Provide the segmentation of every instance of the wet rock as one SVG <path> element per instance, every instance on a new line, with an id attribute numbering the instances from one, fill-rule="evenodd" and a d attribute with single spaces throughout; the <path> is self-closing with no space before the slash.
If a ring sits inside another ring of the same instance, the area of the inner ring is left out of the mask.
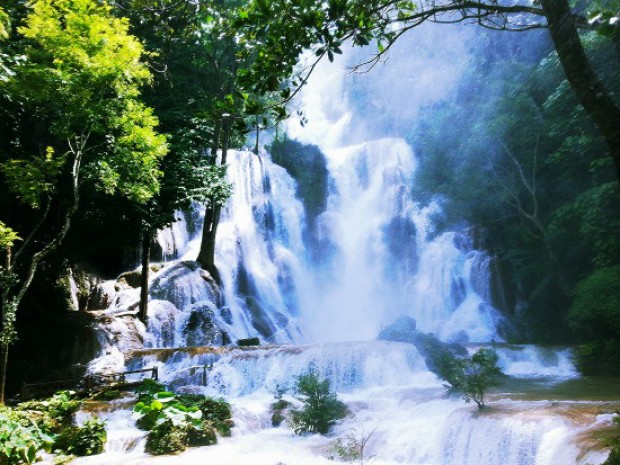
<path id="1" fill-rule="evenodd" d="M 213 279 L 207 271 L 200 269 L 198 262 L 188 261 L 177 263 L 177 264 L 164 271 L 156 278 L 152 281 L 150 294 L 152 298 L 169 301 L 182 311 L 188 306 L 200 302 L 212 302 L 218 307 L 221 301 L 221 291 Z"/>
<path id="2" fill-rule="evenodd" d="M 396 320 L 393 324 L 386 328 L 379 334 L 378 339 L 381 340 L 410 343 L 415 346 L 418 351 L 424 358 L 429 370 L 435 373 L 439 376 L 445 379 L 445 375 L 448 368 L 446 364 L 454 357 L 465 357 L 468 355 L 467 350 L 464 346 L 455 342 L 445 343 L 441 341 L 433 335 L 416 330 L 416 323 L 414 319 L 406 316 L 402 316 Z"/>
<path id="3" fill-rule="evenodd" d="M 240 339 L 237 341 L 237 345 L 241 347 L 258 346 L 260 345 L 260 341 L 258 337 L 255 337 L 251 338 Z"/>
<path id="4" fill-rule="evenodd" d="M 148 331 L 152 340 L 149 345 L 153 347 L 175 347 L 175 322 L 178 309 L 169 302 L 160 300 L 151 300 L 148 304 Z"/>
<path id="5" fill-rule="evenodd" d="M 246 304 L 248 310 L 249 310 L 253 327 L 266 339 L 272 336 L 276 330 L 267 312 L 254 297 L 246 297 Z"/>
<path id="6" fill-rule="evenodd" d="M 271 422 L 273 427 L 277 427 L 281 425 L 288 417 L 288 415 L 292 408 L 292 404 L 284 399 L 280 399 L 272 404 L 272 413 Z"/>
<path id="7" fill-rule="evenodd" d="M 413 343 L 417 333 L 416 328 L 417 325 L 415 319 L 407 316 L 400 316 L 393 324 L 382 330 L 378 337 L 379 340 L 393 341 L 398 342 L 406 342 Z"/>
<path id="8" fill-rule="evenodd" d="M 190 307 L 190 315 L 183 329 L 183 333 L 186 339 L 185 344 L 187 346 L 224 345 L 225 342 L 224 333 L 216 321 L 213 307 L 209 304 L 197 304 L 194 306 Z"/>
<path id="9" fill-rule="evenodd" d="M 123 273 L 117 278 L 117 282 L 128 285 L 130 287 L 135 288 L 139 288 L 141 285 L 142 274 L 140 270 L 135 270 L 129 271 Z"/>
<path id="10" fill-rule="evenodd" d="M 221 307 L 219 311 L 221 317 L 223 321 L 229 325 L 233 324 L 233 320 L 232 313 L 229 307 Z"/>

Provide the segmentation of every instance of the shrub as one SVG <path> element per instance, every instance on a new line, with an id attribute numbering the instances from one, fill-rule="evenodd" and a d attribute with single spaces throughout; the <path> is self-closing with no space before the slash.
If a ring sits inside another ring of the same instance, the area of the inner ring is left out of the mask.
<path id="1" fill-rule="evenodd" d="M 53 447 L 65 453 L 80 456 L 87 456 L 99 454 L 103 451 L 107 437 L 104 422 L 97 418 L 92 418 L 84 423 L 81 427 L 74 426 L 64 429 L 58 437 Z"/>
<path id="2" fill-rule="evenodd" d="M 72 415 L 82 406 L 82 401 L 76 398 L 76 393 L 72 391 L 59 391 L 50 398 L 45 400 L 23 402 L 16 407 L 16 410 L 27 411 L 36 411 L 44 413 L 47 418 L 53 423 L 48 425 L 55 429 L 59 429 L 60 427 L 70 425 L 72 421 Z"/>
<path id="3" fill-rule="evenodd" d="M 615 375 L 620 374 L 620 266 L 599 269 L 578 283 L 575 290 L 575 295 L 568 316 L 569 326 L 574 330 L 579 332 L 587 342 L 581 345 L 576 355 L 578 367 L 583 374 L 598 374 Z"/>
<path id="4" fill-rule="evenodd" d="M 53 437 L 40 429 L 32 419 L 28 417 L 28 413 L 15 411 L 7 408 L 0 408 L 0 464 L 5 465 L 29 464 L 34 462 L 38 451 L 42 449 L 50 449 L 53 442 Z"/>
<path id="5" fill-rule="evenodd" d="M 330 392 L 328 380 L 320 381 L 318 377 L 315 373 L 311 372 L 304 375 L 299 376 L 296 385 L 297 397 L 303 404 L 303 408 L 299 410 L 292 410 L 289 422 L 296 434 L 309 433 L 315 433 L 326 434 L 333 423 L 339 419 L 344 418 L 348 412 L 345 404 L 338 400 L 336 394 Z"/>
<path id="6" fill-rule="evenodd" d="M 233 425 L 231 405 L 222 399 L 215 399 L 199 395 L 189 394 L 177 394 L 163 390 L 163 386 L 151 382 L 146 386 L 140 389 L 139 402 L 135 405 L 133 410 L 139 427 L 149 431 L 147 439 L 147 452 L 157 455 L 180 452 L 188 446 L 202 446 L 215 444 L 217 440 L 217 432 L 224 436 L 229 436 Z"/>
<path id="7" fill-rule="evenodd" d="M 82 402 L 75 397 L 75 393 L 71 391 L 62 391 L 55 394 L 50 399 L 24 402 L 12 409 L 8 408 L 0 408 L 0 465 L 10 465 L 30 463 L 36 460 L 37 453 L 41 450 L 50 450 L 56 439 L 56 434 L 60 433 L 63 428 L 71 424 L 73 413 L 79 409 Z"/>

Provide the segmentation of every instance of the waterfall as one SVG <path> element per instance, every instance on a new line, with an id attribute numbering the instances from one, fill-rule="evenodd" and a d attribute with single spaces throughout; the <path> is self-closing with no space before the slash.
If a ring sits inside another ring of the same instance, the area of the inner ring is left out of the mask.
<path id="1" fill-rule="evenodd" d="M 320 144 L 326 158 L 330 186 L 324 212 L 307 223 L 301 199 L 296 198 L 296 181 L 265 152 L 230 151 L 227 175 L 234 189 L 222 212 L 216 245 L 216 261 L 221 277 L 220 286 L 194 261 L 199 249 L 201 210 L 178 214 L 180 220 L 158 235 L 164 261 L 152 273 L 147 327 L 134 318 L 139 295 L 128 279 L 105 283 L 100 288 L 110 306 L 100 314 L 102 355 L 89 366 L 92 372 L 157 367 L 162 382 L 176 391 L 225 397 L 233 406 L 236 425 L 232 437 L 213 447 L 193 449 L 177 457 L 149 458 L 144 452 L 144 439 L 125 412 L 103 412 L 113 439 L 102 456 L 76 460 L 76 464 L 144 464 L 197 465 L 211 462 L 220 465 L 333 464 L 335 440 L 362 434 L 368 439 L 368 456 L 377 465 L 542 465 L 602 463 L 606 455 L 581 439 L 611 422 L 611 416 L 600 415 L 600 403 L 526 399 L 528 386 L 545 386 L 550 393 L 558 383 L 578 378 L 569 349 L 508 345 L 511 322 L 493 306 L 490 289 L 492 258 L 476 247 L 468 226 L 452 230 L 441 229 L 434 220 L 442 211 L 438 202 L 422 207 L 413 197 L 412 184 L 417 164 L 416 155 L 404 139 L 393 135 L 342 137 L 351 128 L 352 114 L 344 101 L 330 99 L 330 89 L 342 89 L 343 72 L 323 76 L 317 90 L 310 84 L 305 97 L 313 116 L 329 107 L 330 114 L 303 137 Z M 495 390 L 489 394 L 490 409 L 481 412 L 458 397 L 447 397 L 442 382 L 428 368 L 419 351 L 411 344 L 375 340 L 380 331 L 404 315 L 415 321 L 416 329 L 465 346 L 471 353 L 479 347 L 495 343 L 503 372 L 526 385 L 518 392 Z M 300 405 L 292 393 L 298 376 L 311 370 L 327 380 L 351 411 L 349 417 L 336 424 L 329 436 L 296 437 L 286 425 L 272 428 L 270 417 L 274 394 L 283 390 L 292 405 Z M 236 348 L 237 339 L 259 337 L 260 347 Z M 318 257 L 311 244 L 321 244 Z"/>

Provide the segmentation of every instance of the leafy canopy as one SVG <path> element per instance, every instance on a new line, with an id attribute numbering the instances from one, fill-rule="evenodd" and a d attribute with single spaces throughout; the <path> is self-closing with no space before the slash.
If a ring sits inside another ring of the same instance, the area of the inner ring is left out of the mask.
<path id="1" fill-rule="evenodd" d="M 156 132 L 157 120 L 151 110 L 138 100 L 141 86 L 150 82 L 151 76 L 147 65 L 141 61 L 144 51 L 140 41 L 129 33 L 128 20 L 112 17 L 109 5 L 91 0 L 38 0 L 18 31 L 27 42 L 25 62 L 15 68 L 15 76 L 6 84 L 12 97 L 49 121 L 49 136 L 54 142 L 46 150 L 45 160 L 49 162 L 51 153 L 79 153 L 89 156 L 84 159 L 86 177 L 96 181 L 99 188 L 109 193 L 117 192 L 142 202 L 157 192 L 160 173 L 157 162 L 167 153 L 166 138 Z M 32 203 L 40 193 L 32 192 L 33 176 L 42 174 L 42 161 L 13 161 L 4 168 L 9 171 L 9 186 L 20 195 Z M 46 190 L 47 183 L 43 183 L 41 190 Z"/>

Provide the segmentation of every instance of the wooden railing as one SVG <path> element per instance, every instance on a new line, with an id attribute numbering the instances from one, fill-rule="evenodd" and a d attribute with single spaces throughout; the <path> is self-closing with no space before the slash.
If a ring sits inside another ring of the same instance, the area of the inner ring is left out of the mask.
<path id="1" fill-rule="evenodd" d="M 151 379 L 158 381 L 158 367 L 147 368 L 107 374 L 89 374 L 84 378 L 80 378 L 37 383 L 24 383 L 21 388 L 20 399 L 25 400 L 50 395 L 57 391 L 65 389 L 90 390 L 96 387 L 113 387 L 123 389 L 128 389 L 142 382 L 142 378 L 132 382 L 128 382 L 127 377 L 134 374 L 149 373 Z"/>
<path id="2" fill-rule="evenodd" d="M 130 370 L 122 372 L 105 374 L 91 374 L 86 377 L 86 382 L 88 389 L 97 385 L 120 385 L 135 384 L 127 382 L 127 376 L 130 375 L 144 373 L 150 373 L 151 380 L 158 381 L 158 367 L 147 368 L 134 370 Z M 143 378 L 138 381 L 141 382 Z"/>

